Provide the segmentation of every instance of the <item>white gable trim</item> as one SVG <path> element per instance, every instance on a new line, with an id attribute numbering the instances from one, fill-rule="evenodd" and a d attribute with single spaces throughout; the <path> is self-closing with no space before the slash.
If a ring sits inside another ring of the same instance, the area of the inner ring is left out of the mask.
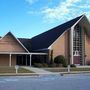
<path id="1" fill-rule="evenodd" d="M 48 48 L 48 49 L 52 49 L 52 45 L 60 38 L 66 33 L 64 32 L 66 32 L 72 28 L 84 17 L 84 15 L 72 26 L 71 27 L 71 28 L 69 28 L 62 33 L 63 34 L 59 36 Z"/>
<path id="2" fill-rule="evenodd" d="M 60 39 L 65 33 L 66 32 L 71 29 L 69 28 L 63 32 L 52 44 L 47 48 L 51 50 L 52 50 L 52 47 L 54 43 L 58 41 L 58 39 Z"/>
<path id="3" fill-rule="evenodd" d="M 84 16 L 85 18 L 85 15 L 81 15 L 83 16 L 70 28 L 74 28 L 80 21 Z"/>
<path id="4" fill-rule="evenodd" d="M 18 39 L 19 38 L 16 38 L 10 31 L 11 34 L 21 46 L 29 53 L 29 52 L 26 48 Z M 0 40 L 2 40 L 9 32 L 3 36 Z"/>

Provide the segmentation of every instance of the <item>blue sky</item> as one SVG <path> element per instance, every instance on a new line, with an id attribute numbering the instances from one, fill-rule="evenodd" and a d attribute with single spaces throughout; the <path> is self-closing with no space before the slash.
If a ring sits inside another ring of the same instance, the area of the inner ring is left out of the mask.
<path id="1" fill-rule="evenodd" d="M 11 31 L 16 37 L 29 38 L 30 38 L 36 35 L 48 30 L 65 22 L 75 17 L 79 16 L 83 14 L 85 14 L 88 18 L 90 21 L 90 0 L 0 0 L 0 36 L 2 36 L 8 32 L 9 31 Z"/>

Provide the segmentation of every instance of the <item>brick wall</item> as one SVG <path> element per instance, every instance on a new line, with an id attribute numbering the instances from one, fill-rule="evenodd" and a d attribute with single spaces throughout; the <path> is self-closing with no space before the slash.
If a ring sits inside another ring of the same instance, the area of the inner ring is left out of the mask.
<path id="1" fill-rule="evenodd" d="M 69 31 L 68 31 L 63 34 L 53 43 L 51 47 L 53 51 L 53 58 L 54 58 L 59 55 L 62 55 L 66 57 L 68 63 L 69 57 Z"/>
<path id="2" fill-rule="evenodd" d="M 87 65 L 88 61 L 90 65 L 90 37 L 86 35 L 85 36 L 85 56 L 86 54 L 85 62 Z"/>
<path id="3" fill-rule="evenodd" d="M 9 55 L 0 55 L 0 66 L 9 66 Z M 11 60 L 11 65 L 14 66 L 16 65 L 16 56 L 14 55 L 12 55 Z"/>

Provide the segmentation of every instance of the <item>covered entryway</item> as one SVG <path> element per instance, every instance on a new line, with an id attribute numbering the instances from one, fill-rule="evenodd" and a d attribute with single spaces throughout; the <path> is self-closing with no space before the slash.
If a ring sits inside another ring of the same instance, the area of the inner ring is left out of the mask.
<path id="1" fill-rule="evenodd" d="M 16 65 L 16 55 L 12 54 L 14 55 L 12 55 L 8 53 L 7 53 L 3 52 L 5 53 L 0 53 L 0 66 L 11 66 L 9 67 L 14 66 Z M 11 62 L 11 60 L 12 60 L 12 61 Z"/>
<path id="2" fill-rule="evenodd" d="M 23 66 L 21 65 L 26 66 L 30 66 L 30 56 L 28 55 L 17 55 L 16 58 L 16 65 L 20 65 Z"/>
<path id="3" fill-rule="evenodd" d="M 31 66 L 32 64 L 32 56 L 42 56 L 43 57 L 47 56 L 47 53 L 18 53 L 16 57 L 16 65 L 25 66 Z"/>
<path id="4" fill-rule="evenodd" d="M 15 52 L 17 53 L 13 52 L 12 53 L 6 52 L 0 52 L 0 56 L 1 56 L 0 62 L 4 61 L 2 62 L 5 64 L 1 66 L 9 66 L 9 67 L 17 65 L 24 66 L 31 66 L 32 62 L 32 55 L 38 55 L 47 56 L 47 53 L 25 53 L 19 52 L 21 53 L 17 52 L 19 53 Z"/>

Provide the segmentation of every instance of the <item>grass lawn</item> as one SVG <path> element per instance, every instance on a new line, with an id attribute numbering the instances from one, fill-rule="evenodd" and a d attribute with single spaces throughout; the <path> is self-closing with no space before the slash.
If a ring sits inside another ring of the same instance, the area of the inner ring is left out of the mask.
<path id="1" fill-rule="evenodd" d="M 0 74 L 5 73 L 16 73 L 15 67 L 0 67 Z M 24 69 L 20 67 L 18 71 L 18 73 L 34 73 L 32 71 Z"/>
<path id="2" fill-rule="evenodd" d="M 45 68 L 45 70 L 53 72 L 67 72 L 68 71 L 67 68 Z M 90 68 L 71 68 L 70 71 L 90 71 Z"/>
<path id="3" fill-rule="evenodd" d="M 90 71 L 90 68 L 71 68 L 71 71 Z"/>

